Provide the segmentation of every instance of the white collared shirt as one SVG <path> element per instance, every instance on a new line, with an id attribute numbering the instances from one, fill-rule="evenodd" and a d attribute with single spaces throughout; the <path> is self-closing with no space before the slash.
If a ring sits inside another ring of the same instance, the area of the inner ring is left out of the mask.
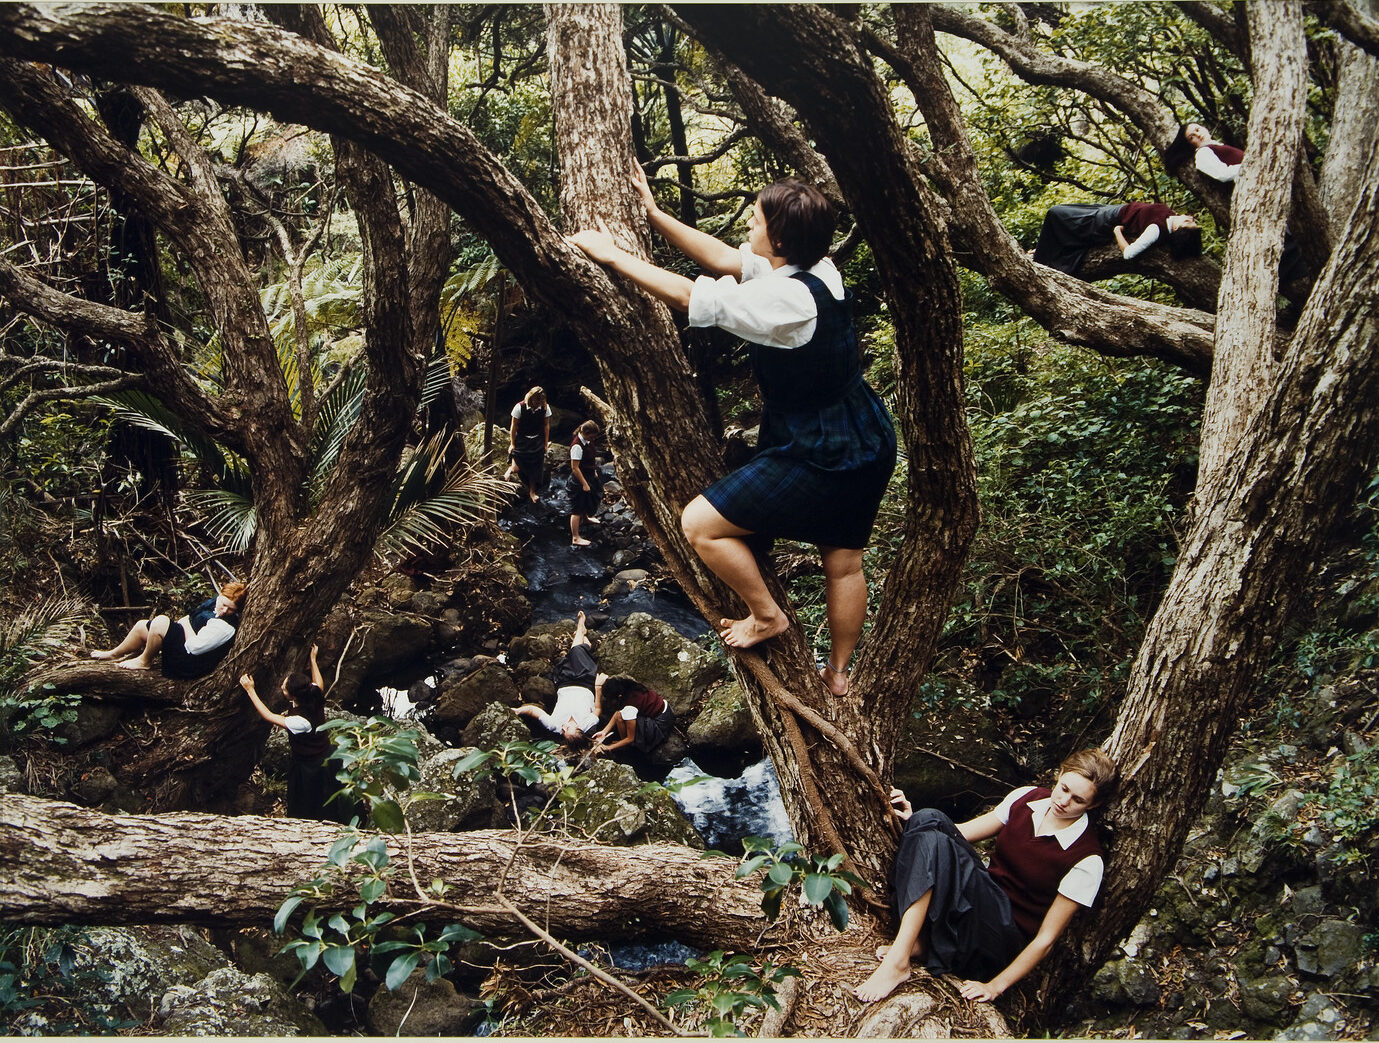
<path id="1" fill-rule="evenodd" d="M 688 314 L 689 325 L 693 327 L 717 326 L 751 343 L 780 348 L 797 348 L 813 339 L 817 321 L 817 308 L 812 294 L 804 282 L 789 277 L 803 269 L 789 264 L 773 270 L 768 260 L 755 254 L 746 242 L 739 247 L 742 263 L 742 278 L 701 276 L 695 282 L 691 292 Z M 841 275 L 831 259 L 824 257 L 807 271 L 821 280 L 835 299 L 843 300 L 845 293 Z"/>
<path id="2" fill-rule="evenodd" d="M 1094 902 L 1104 876 L 1104 861 L 1100 855 L 1091 855 L 1077 862 L 1065 875 L 1058 885 L 1058 893 L 1089 908 Z M 1077 820 L 1051 833 L 1065 851 L 1091 826 L 1087 814 L 1083 813 Z M 994 812 L 1004 825 L 1008 825 L 1013 804 L 1037 787 L 1027 786 L 1011 791 Z M 1051 803 L 1050 797 L 1029 802 L 1036 835 Z"/>
<path id="3" fill-rule="evenodd" d="M 1208 146 L 1202 146 L 1196 150 L 1194 160 L 1196 168 L 1206 175 L 1218 181 L 1225 182 L 1233 182 L 1237 180 L 1242 164 L 1228 164 L 1223 160 Z"/>

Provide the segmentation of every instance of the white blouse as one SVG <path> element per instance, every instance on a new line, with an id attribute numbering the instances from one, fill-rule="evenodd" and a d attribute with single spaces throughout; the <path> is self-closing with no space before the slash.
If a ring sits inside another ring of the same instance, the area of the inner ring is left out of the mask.
<path id="1" fill-rule="evenodd" d="M 789 276 L 802 270 L 799 266 L 787 265 L 773 269 L 767 260 L 755 254 L 746 242 L 739 247 L 742 261 L 742 278 L 699 276 L 691 291 L 688 315 L 689 325 L 695 327 L 716 326 L 752 343 L 781 348 L 797 348 L 813 339 L 817 321 L 817 309 L 811 292 L 804 283 Z M 807 271 L 821 280 L 836 300 L 843 300 L 845 293 L 841 275 L 831 259 L 824 257 Z"/>

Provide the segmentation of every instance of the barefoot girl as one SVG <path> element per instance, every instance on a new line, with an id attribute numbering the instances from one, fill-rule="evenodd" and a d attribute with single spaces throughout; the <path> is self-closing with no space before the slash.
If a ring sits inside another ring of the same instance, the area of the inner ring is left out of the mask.
<path id="1" fill-rule="evenodd" d="M 968 999 L 991 1001 L 1028 974 L 1046 955 L 1080 906 L 1092 906 L 1105 871 L 1102 848 L 1087 813 L 1113 797 L 1117 774 L 1115 764 L 1100 749 L 1086 749 L 1069 756 L 1060 766 L 1053 789 L 1026 787 L 1012 791 L 995 810 L 956 826 L 944 813 L 929 808 L 913 813 L 901 790 L 892 790 L 892 804 L 907 823 L 892 875 L 893 897 L 901 919 L 894 943 L 877 951 L 882 963 L 854 993 L 868 1003 L 882 999 L 911 977 L 911 958 L 920 959 L 932 973 L 954 973 L 965 977 L 959 991 Z M 988 870 L 971 844 L 994 835 L 997 839 Z"/>
<path id="2" fill-rule="evenodd" d="M 745 466 L 714 483 L 686 507 L 681 517 L 685 535 L 705 563 L 738 594 L 749 610 L 745 618 L 720 620 L 720 636 L 731 647 L 745 648 L 784 632 L 790 619 L 770 595 L 746 537 L 758 534 L 819 545 L 824 568 L 831 648 L 823 680 L 836 695 L 847 692 L 847 667 L 865 620 L 867 592 L 861 557 L 896 458 L 895 433 L 884 405 L 863 378 L 849 295 L 834 264 L 826 257 L 834 227 L 832 207 L 819 191 L 793 179 L 770 185 L 758 194 L 749 223 L 749 240 L 737 250 L 660 210 L 641 169 L 634 169 L 634 182 L 653 228 L 700 266 L 717 275 L 693 281 L 644 261 L 618 246 L 607 232 L 581 231 L 570 240 L 594 260 L 609 266 L 675 309 L 688 312 L 690 326 L 718 326 L 748 341 L 764 404 L 757 453 Z"/>
<path id="3" fill-rule="evenodd" d="M 224 659 L 235 636 L 247 589 L 246 585 L 236 580 L 224 584 L 218 595 L 203 602 L 188 614 L 175 621 L 166 615 L 158 615 L 148 620 L 139 620 L 120 643 L 111 649 L 91 652 L 91 658 L 99 660 L 125 660 L 118 665 L 127 669 L 149 670 L 158 658 L 163 676 L 180 679 L 194 679 L 208 675 Z"/>

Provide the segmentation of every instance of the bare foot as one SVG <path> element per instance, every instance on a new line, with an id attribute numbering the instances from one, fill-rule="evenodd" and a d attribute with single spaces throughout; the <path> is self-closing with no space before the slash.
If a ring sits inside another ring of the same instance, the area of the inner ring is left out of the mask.
<path id="1" fill-rule="evenodd" d="M 577 622 L 572 641 L 576 645 L 581 643 L 585 640 L 586 634 L 586 619 L 584 611 L 580 610 L 577 614 Z"/>
<path id="2" fill-rule="evenodd" d="M 584 520 L 585 524 L 596 526 L 599 526 L 603 524 L 597 517 L 591 516 L 585 516 Z"/>
<path id="3" fill-rule="evenodd" d="M 529 492 L 529 498 L 530 502 L 534 504 L 539 502 L 539 496 L 534 492 Z"/>
<path id="4" fill-rule="evenodd" d="M 95 650 L 90 652 L 90 658 L 103 661 L 115 659 L 115 653 L 113 649 L 111 650 Z"/>
<path id="5" fill-rule="evenodd" d="M 878 945 L 875 951 L 878 961 L 884 961 L 892 946 L 888 945 Z M 917 939 L 911 951 L 911 960 L 919 959 L 923 957 L 922 944 Z"/>
<path id="6" fill-rule="evenodd" d="M 572 546 L 581 547 L 590 546 L 592 542 L 581 537 L 573 537 L 571 543 Z"/>
<path id="7" fill-rule="evenodd" d="M 874 1002 L 883 999 L 912 976 L 908 968 L 897 969 L 884 961 L 863 983 L 854 990 L 856 997 L 864 1002 Z"/>
<path id="8" fill-rule="evenodd" d="M 120 663 L 121 668 L 133 670 L 149 670 L 151 665 L 144 661 L 143 656 L 138 656 L 134 658 Z"/>
<path id="9" fill-rule="evenodd" d="M 727 645 L 737 648 L 747 648 L 782 633 L 789 628 L 790 622 L 783 612 L 770 621 L 758 621 L 753 614 L 735 621 L 725 618 L 720 619 L 720 637 Z"/>
<path id="10" fill-rule="evenodd" d="M 848 695 L 850 688 L 850 682 L 846 671 L 837 670 L 830 661 L 818 673 L 830 692 L 835 696 L 841 697 Z"/>

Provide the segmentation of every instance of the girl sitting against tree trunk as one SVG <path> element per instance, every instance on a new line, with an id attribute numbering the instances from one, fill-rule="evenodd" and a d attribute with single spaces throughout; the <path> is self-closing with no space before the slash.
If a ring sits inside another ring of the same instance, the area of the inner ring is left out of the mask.
<path id="1" fill-rule="evenodd" d="M 1052 789 L 1027 787 L 1012 791 L 995 810 L 958 825 L 937 809 L 914 812 L 900 789 L 891 790 L 892 807 L 907 822 L 891 877 L 899 925 L 894 942 L 877 950 L 882 963 L 854 993 L 866 1003 L 883 999 L 911 977 L 911 959 L 920 959 L 933 974 L 953 973 L 966 977 L 959 989 L 965 998 L 990 1002 L 1028 974 L 1049 951 L 1078 908 L 1092 906 L 1104 875 L 1104 855 L 1088 813 L 1113 798 L 1118 775 L 1115 763 L 1100 749 L 1084 749 L 1064 759 Z M 997 837 L 989 868 L 984 865 L 971 843 Z"/>
<path id="2" fill-rule="evenodd" d="M 851 298 L 827 253 L 834 228 L 833 208 L 819 190 L 790 178 L 759 191 L 749 222 L 748 241 L 737 250 L 660 210 L 643 172 L 635 167 L 633 180 L 653 228 L 694 261 L 717 276 L 693 280 L 653 265 L 620 247 L 607 232 L 583 230 L 569 240 L 594 260 L 608 265 L 669 306 L 688 313 L 690 326 L 717 326 L 747 340 L 764 403 L 757 452 L 747 464 L 713 484 L 683 509 L 682 529 L 698 555 L 748 606 L 745 618 L 719 620 L 721 639 L 731 647 L 746 648 L 785 632 L 791 621 L 767 589 L 748 536 L 790 539 L 819 545 L 823 564 L 831 645 L 822 680 L 835 695 L 847 694 L 849 660 L 861 636 L 868 598 L 861 558 L 896 459 L 896 435 L 884 405 L 863 378 L 858 341 L 851 317 Z"/>
<path id="3" fill-rule="evenodd" d="M 174 622 L 168 615 L 158 615 L 148 620 L 139 620 L 120 643 L 111 649 L 91 652 L 91 658 L 99 660 L 117 660 L 130 656 L 118 665 L 126 669 L 147 670 L 152 668 L 155 657 L 159 657 L 162 676 L 176 679 L 194 679 L 209 675 L 225 657 L 236 634 L 240 614 L 248 588 L 244 583 L 232 581 L 224 584 L 217 596 L 203 602 L 189 613 Z"/>

